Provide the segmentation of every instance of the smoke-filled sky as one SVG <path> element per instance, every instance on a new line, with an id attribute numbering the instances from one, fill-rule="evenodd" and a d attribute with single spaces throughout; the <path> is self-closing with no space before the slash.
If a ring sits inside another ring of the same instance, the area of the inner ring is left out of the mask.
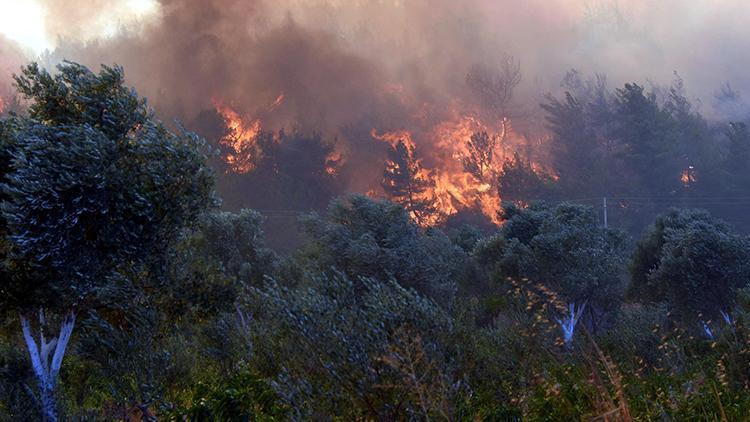
<path id="1" fill-rule="evenodd" d="M 509 54 L 519 60 L 523 79 L 516 96 L 519 103 L 535 106 L 544 93 L 556 91 L 566 71 L 575 68 L 588 75 L 605 72 L 613 85 L 627 81 L 669 83 L 675 70 L 684 78 L 690 97 L 702 99 L 701 111 L 710 116 L 713 93 L 726 81 L 741 92 L 750 87 L 750 76 L 746 71 L 750 50 L 745 45 L 750 36 L 750 1 L 733 0 L 253 0 L 0 0 L 0 94 L 6 90 L 9 76 L 25 60 L 37 59 L 49 66 L 64 58 L 92 65 L 115 63 L 123 64 L 130 81 L 159 110 L 190 121 L 216 99 L 229 102 L 249 113 L 259 113 L 283 92 L 288 102 L 279 124 L 292 124 L 326 132 L 374 112 L 373 91 L 404 90 L 417 102 L 439 103 L 462 95 L 467 68 L 476 63 L 496 64 Z"/>

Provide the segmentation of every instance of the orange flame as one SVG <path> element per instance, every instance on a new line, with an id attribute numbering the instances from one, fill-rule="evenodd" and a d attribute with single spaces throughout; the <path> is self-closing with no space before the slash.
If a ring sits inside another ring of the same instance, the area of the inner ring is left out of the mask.
<path id="1" fill-rule="evenodd" d="M 409 151 L 414 152 L 415 146 L 412 136 L 410 132 L 405 130 L 389 132 L 383 133 L 382 135 L 378 135 L 376 129 L 373 128 L 370 133 L 373 138 L 383 141 L 388 142 L 394 149 L 402 141 Z"/>
<path id="2" fill-rule="evenodd" d="M 478 112 L 467 111 L 458 101 L 451 106 L 449 118 L 432 125 L 427 124 L 415 135 L 407 130 L 389 132 L 379 135 L 374 128 L 371 132 L 373 138 L 387 142 L 393 147 L 402 141 L 412 153 L 415 149 L 415 140 L 431 145 L 429 158 L 430 168 L 423 169 L 419 176 L 429 180 L 432 187 L 423 195 L 429 198 L 435 207 L 437 216 L 428 220 L 432 222 L 441 222 L 450 216 L 469 209 L 478 210 L 497 226 L 502 223 L 499 214 L 502 202 L 497 182 L 506 159 L 511 157 L 515 149 L 512 145 L 524 140 L 513 132 L 511 122 L 509 118 L 483 120 Z M 557 176 L 547 171 L 539 163 L 531 162 L 533 171 L 550 176 L 555 181 Z M 430 119 L 418 119 L 419 123 Z M 429 114 L 429 108 L 424 108 L 425 112 Z"/>
<path id="3" fill-rule="evenodd" d="M 343 162 L 343 156 L 341 152 L 337 151 L 332 151 L 326 158 L 326 163 L 325 172 L 332 176 L 337 176 L 339 168 Z"/>
<path id="4" fill-rule="evenodd" d="M 498 168 L 493 167 L 501 165 L 502 154 L 495 150 L 506 136 L 508 123 L 505 119 L 500 123 L 498 133 L 492 134 L 494 142 L 490 147 L 489 156 L 498 155 L 495 162 L 484 160 L 479 168 L 482 174 L 476 175 L 468 171 L 464 162 L 472 153 L 469 147 L 473 135 L 478 132 L 492 130 L 473 117 L 463 116 L 456 120 L 443 122 L 428 131 L 427 135 L 437 147 L 436 158 L 438 165 L 432 169 L 422 169 L 418 176 L 430 181 L 431 187 L 422 195 L 437 208 L 434 216 L 423 220 L 426 225 L 433 225 L 465 209 L 478 209 L 495 224 L 500 224 L 499 213 L 501 202 L 495 183 Z M 385 133 L 379 136 L 374 128 L 371 132 L 373 138 L 387 142 L 393 147 L 402 141 L 412 154 L 416 146 L 412 133 L 405 130 Z"/>
<path id="5" fill-rule="evenodd" d="M 269 108 L 269 111 L 272 111 L 279 107 L 283 102 L 285 98 L 285 94 L 283 93 L 281 93 L 275 100 L 271 105 Z"/>
<path id="6" fill-rule="evenodd" d="M 219 143 L 231 149 L 225 156 L 225 160 L 229 165 L 232 170 L 238 173 L 247 173 L 254 169 L 254 156 L 257 152 L 256 140 L 261 130 L 261 121 L 257 119 L 252 120 L 249 124 L 245 122 L 239 114 L 229 106 L 218 101 L 214 101 L 216 111 L 222 118 L 226 126 L 226 134 L 220 139 Z"/>
<path id="7" fill-rule="evenodd" d="M 687 187 L 696 182 L 697 179 L 694 167 L 691 165 L 681 172 L 680 179 L 684 186 Z"/>

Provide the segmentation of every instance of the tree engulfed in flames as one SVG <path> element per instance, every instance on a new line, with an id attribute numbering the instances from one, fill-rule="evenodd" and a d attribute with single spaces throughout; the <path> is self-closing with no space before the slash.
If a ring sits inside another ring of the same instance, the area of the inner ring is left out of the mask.
<path id="1" fill-rule="evenodd" d="M 256 141 L 261 129 L 261 122 L 259 118 L 246 123 L 239 114 L 230 107 L 218 101 L 214 101 L 215 110 L 223 120 L 226 127 L 226 134 L 220 139 L 219 143 L 223 146 L 228 147 L 229 151 L 223 156 L 232 171 L 239 173 L 247 173 L 253 170 L 255 166 L 255 160 L 259 152 Z"/>
<path id="2" fill-rule="evenodd" d="M 429 226 L 439 223 L 440 216 L 436 211 L 434 192 L 434 182 L 431 172 L 424 169 L 421 159 L 416 157 L 416 148 L 410 133 L 405 131 L 385 133 L 379 136 L 374 128 L 371 132 L 372 137 L 389 143 L 391 147 L 385 165 L 381 186 L 390 199 L 402 205 L 418 225 Z"/>
<path id="3" fill-rule="evenodd" d="M 498 192 L 496 181 L 505 158 L 504 142 L 508 137 L 510 129 L 510 120 L 504 118 L 492 126 L 484 124 L 480 119 L 471 115 L 462 116 L 454 110 L 454 118 L 442 122 L 427 130 L 425 134 L 426 141 L 434 146 L 434 159 L 438 163 L 431 169 L 420 168 L 419 177 L 429 180 L 429 187 L 419 198 L 434 205 L 434 214 L 428 219 L 414 219 L 422 225 L 434 225 L 463 210 L 472 209 L 480 210 L 493 223 L 500 224 L 499 212 L 501 205 L 501 199 Z M 371 135 L 376 139 L 388 142 L 393 149 L 398 142 L 404 142 L 412 153 L 416 148 L 412 133 L 408 131 L 389 132 L 379 136 L 374 129 Z M 391 159 L 386 162 L 386 168 L 396 165 Z"/>
<path id="4" fill-rule="evenodd" d="M 450 216 L 466 210 L 478 210 L 495 224 L 500 225 L 501 199 L 497 183 L 505 160 L 515 152 L 510 141 L 517 141 L 509 118 L 490 118 L 488 124 L 479 117 L 481 113 L 462 106 L 458 101 L 450 106 L 448 118 L 436 123 L 429 123 L 430 108 L 424 107 L 413 116 L 414 130 L 402 130 L 379 133 L 374 127 L 370 133 L 372 138 L 386 143 L 391 146 L 380 183 L 380 194 L 404 206 L 418 224 L 426 227 L 440 224 Z M 226 131 L 219 143 L 230 150 L 223 156 L 232 172 L 248 173 L 253 171 L 262 153 L 258 140 L 262 127 L 261 118 L 245 119 L 231 107 L 219 101 L 214 101 L 215 109 L 225 123 Z M 345 156 L 338 150 L 332 153 L 324 171 L 332 176 L 336 176 Z M 269 106 L 262 108 L 257 115 L 265 116 L 282 105 L 284 98 L 283 92 Z M 538 163 L 531 163 L 535 173 L 546 173 Z M 370 189 L 367 195 L 378 196 L 378 189 Z M 418 151 L 417 141 L 426 149 Z"/>

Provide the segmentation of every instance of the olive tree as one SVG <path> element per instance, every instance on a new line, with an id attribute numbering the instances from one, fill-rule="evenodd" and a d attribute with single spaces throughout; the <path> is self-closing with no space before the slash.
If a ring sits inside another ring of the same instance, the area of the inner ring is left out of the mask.
<path id="1" fill-rule="evenodd" d="M 79 312 L 93 305 L 94 292 L 119 272 L 130 271 L 157 261 L 184 226 L 190 223 L 213 202 L 213 176 L 208 168 L 202 140 L 184 129 L 172 131 L 162 124 L 135 91 L 125 86 L 122 67 L 103 67 L 97 75 L 79 64 L 64 62 L 54 75 L 34 64 L 25 67 L 15 78 L 16 87 L 29 106 L 26 115 L 14 115 L 1 123 L 3 155 L 11 157 L 3 175 L 2 212 L 5 235 L 4 243 L 5 273 L 0 289 L 5 308 L 17 311 L 35 375 L 39 383 L 39 398 L 46 420 L 57 420 L 54 391 L 63 358 Z M 48 322 L 56 317 L 62 322 L 58 334 L 45 334 Z M 38 324 L 38 338 L 32 331 L 33 322 Z"/>
<path id="2" fill-rule="evenodd" d="M 542 203 L 536 203 L 526 208 L 520 208 L 513 205 L 506 206 L 503 211 L 506 221 L 500 233 L 482 241 L 476 247 L 474 253 L 480 264 L 494 272 L 498 278 L 526 279 L 554 292 L 566 305 L 557 317 L 565 343 L 571 343 L 578 320 L 585 314 L 590 327 L 595 331 L 620 304 L 624 289 L 622 276 L 626 243 L 626 238 L 623 232 L 598 225 L 596 215 L 590 207 L 568 203 L 552 206 Z"/>
<path id="3" fill-rule="evenodd" d="M 707 334 L 712 336 L 703 318 L 731 320 L 730 314 L 734 304 L 737 290 L 746 287 L 750 278 L 750 242 L 747 237 L 733 232 L 729 226 L 703 210 L 672 210 L 657 217 L 656 221 L 636 246 L 630 267 L 632 280 L 629 290 L 631 297 L 647 302 L 667 302 L 683 320 L 700 320 Z"/>

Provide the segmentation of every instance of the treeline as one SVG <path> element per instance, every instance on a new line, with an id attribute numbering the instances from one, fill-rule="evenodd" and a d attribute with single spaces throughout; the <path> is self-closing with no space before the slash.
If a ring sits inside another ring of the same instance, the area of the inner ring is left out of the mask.
<path id="1" fill-rule="evenodd" d="M 188 131 L 172 131 L 157 121 L 145 102 L 124 85 L 122 69 L 104 67 L 98 74 L 67 62 L 53 75 L 32 64 L 16 77 L 17 89 L 29 104 L 27 112 L 0 119 L 2 186 L 2 245 L 0 360 L 0 418 L 7 420 L 303 420 L 313 419 L 380 420 L 681 420 L 690 419 L 743 420 L 750 409 L 750 240 L 705 211 L 672 210 L 660 215 L 636 242 L 620 229 L 602 226 L 593 208 L 571 203 L 503 207 L 504 226 L 489 235 L 471 226 L 421 229 L 401 205 L 346 195 L 298 221 L 306 239 L 296 252 L 283 256 L 266 247 L 259 212 L 220 212 L 208 163 L 213 155 L 203 140 Z"/>
<path id="2" fill-rule="evenodd" d="M 746 233 L 750 228 L 746 210 L 750 204 L 750 131 L 747 125 L 750 114 L 737 110 L 740 94 L 725 85 L 709 107 L 691 99 L 678 74 L 670 86 L 627 84 L 618 88 L 611 88 L 602 74 L 589 79 L 574 70 L 563 79 L 561 96 L 548 95 L 540 107 L 550 136 L 541 146 L 530 146 L 528 151 L 509 157 L 494 169 L 497 159 L 492 152 L 500 134 L 476 132 L 469 141 L 463 163 L 468 174 L 496 189 L 503 201 L 524 204 L 540 200 L 556 203 L 568 201 L 594 206 L 601 214 L 604 197 L 608 198 L 608 215 L 611 222 L 636 237 L 660 214 L 672 207 L 706 209 Z M 420 221 L 434 220 L 435 204 L 429 201 L 430 180 L 424 180 L 416 152 L 405 144 L 396 144 L 390 149 L 373 140 L 369 132 L 348 129 L 347 137 L 357 140 L 357 149 L 371 148 L 354 159 L 332 164 L 334 144 L 316 135 L 296 132 L 264 133 L 258 138 L 253 160 L 258 169 L 246 174 L 226 174 L 219 163 L 218 189 L 229 209 L 254 208 L 274 214 L 314 210 L 322 211 L 330 200 L 351 188 L 345 181 L 367 174 L 382 175 L 381 185 L 384 197 L 405 207 Z M 480 226 L 490 226 L 477 210 L 464 209 L 446 221 L 449 228 L 468 221 Z M 530 156 L 545 164 L 549 171 L 543 171 L 533 165 Z M 700 108 L 716 110 L 709 119 L 701 115 Z M 222 134 L 219 127 L 209 132 L 217 138 Z M 489 79 L 504 82 L 504 76 L 499 74 Z M 271 224 L 273 234 L 283 235 Z"/>
<path id="3" fill-rule="evenodd" d="M 683 81 L 676 73 L 671 86 L 646 88 L 634 83 L 612 90 L 602 75 L 585 81 L 577 72 L 570 72 L 563 83 L 566 92 L 563 98 L 549 97 L 547 103 L 542 105 L 552 134 L 550 145 L 552 164 L 559 177 L 555 187 L 547 195 L 564 199 L 609 197 L 616 199 L 613 209 L 620 225 L 637 234 L 659 213 L 671 206 L 704 208 L 748 231 L 746 211 L 750 189 L 750 133 L 747 127 L 747 111 L 741 119 L 736 112 L 723 116 L 715 116 L 711 122 L 703 117 L 688 97 Z M 725 86 L 715 99 L 714 109 L 729 109 L 735 106 L 740 94 Z"/>

